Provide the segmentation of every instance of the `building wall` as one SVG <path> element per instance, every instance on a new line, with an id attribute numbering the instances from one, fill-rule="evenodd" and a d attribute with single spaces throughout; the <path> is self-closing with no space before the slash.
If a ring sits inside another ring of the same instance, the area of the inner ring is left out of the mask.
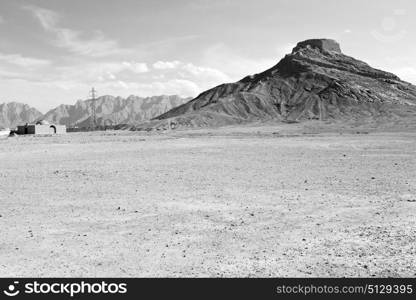
<path id="1" fill-rule="evenodd" d="M 54 126 L 56 129 L 56 134 L 66 134 L 67 130 L 66 132 L 66 126 L 64 125 L 44 125 L 47 126 Z M 50 128 L 52 134 L 54 133 L 54 129 L 52 128 Z"/>
<path id="2" fill-rule="evenodd" d="M 65 134 L 66 132 L 66 126 L 62 125 L 28 125 L 26 126 L 18 126 L 17 131 L 18 134 L 55 134 L 55 132 L 54 128 L 56 128 L 56 134 Z"/>
<path id="3" fill-rule="evenodd" d="M 24 126 L 25 125 L 21 126 L 18 126 L 17 129 L 17 134 L 35 134 L 35 125 L 30 125 Z"/>
<path id="4" fill-rule="evenodd" d="M 54 134 L 54 129 L 50 127 L 52 126 L 50 125 L 35 125 L 35 134 Z"/>

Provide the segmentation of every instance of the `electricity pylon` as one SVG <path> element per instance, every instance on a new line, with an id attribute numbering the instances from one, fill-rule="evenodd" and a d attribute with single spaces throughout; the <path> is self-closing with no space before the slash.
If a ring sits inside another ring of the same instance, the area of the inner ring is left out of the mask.
<path id="1" fill-rule="evenodd" d="M 91 126 L 93 130 L 95 130 L 97 125 L 96 112 L 96 94 L 97 92 L 94 87 L 93 87 L 90 92 L 91 100 L 91 109 L 92 113 L 91 120 Z"/>

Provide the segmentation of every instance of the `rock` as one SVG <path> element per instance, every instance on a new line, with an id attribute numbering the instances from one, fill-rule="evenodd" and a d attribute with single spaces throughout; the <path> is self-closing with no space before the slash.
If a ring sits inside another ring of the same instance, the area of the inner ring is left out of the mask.
<path id="1" fill-rule="evenodd" d="M 123 124 L 133 124 L 140 122 L 147 121 L 179 105 L 187 102 L 190 98 L 183 98 L 175 95 L 167 96 L 167 95 L 148 97 L 145 98 L 136 96 L 130 96 L 125 98 L 106 95 L 97 98 L 95 103 L 97 114 L 97 124 L 101 126 Z M 91 100 L 84 101 L 80 100 L 73 105 L 67 105 L 63 104 L 49 111 L 44 115 L 39 118 L 58 124 L 70 126 L 87 127 L 91 125 L 91 114 L 90 110 L 92 106 Z"/>
<path id="2" fill-rule="evenodd" d="M 299 42 L 292 52 L 296 52 L 304 48 L 308 48 L 317 49 L 321 51 L 333 52 L 342 53 L 340 47 L 340 46 L 335 40 L 329 39 L 312 39 L 301 42 Z"/>
<path id="3" fill-rule="evenodd" d="M 25 104 L 21 103 L 13 102 L 8 103 L 0 104 L 0 127 L 13 128 L 19 125 L 23 125 L 27 123 L 32 123 L 43 114 L 36 109 Z"/>
<path id="4" fill-rule="evenodd" d="M 413 118 L 416 114 L 416 86 L 401 80 L 396 75 L 373 68 L 367 64 L 342 53 L 339 44 L 335 41 L 327 39 L 314 39 L 301 42 L 275 66 L 261 73 L 246 77 L 237 82 L 220 85 L 202 93 L 194 99 L 155 118 L 151 123 L 135 125 L 132 130 L 163 127 L 170 122 L 175 124 L 175 129 L 181 127 L 195 127 L 218 126 L 273 119 L 290 124 L 308 120 L 350 120 L 354 118 L 373 120 L 399 120 L 407 116 Z"/>

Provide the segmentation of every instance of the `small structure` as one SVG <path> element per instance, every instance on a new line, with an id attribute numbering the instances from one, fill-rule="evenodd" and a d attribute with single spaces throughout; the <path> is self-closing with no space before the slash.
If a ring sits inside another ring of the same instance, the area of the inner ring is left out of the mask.
<path id="1" fill-rule="evenodd" d="M 11 132 L 9 128 L 0 128 L 0 139 L 3 138 L 7 138 L 10 134 Z"/>
<path id="2" fill-rule="evenodd" d="M 40 120 L 42 121 L 39 121 L 35 124 L 28 124 L 20 126 L 17 127 L 17 131 L 16 133 L 20 135 L 27 134 L 41 134 L 39 135 L 46 134 L 65 134 L 66 132 L 66 127 L 65 125 L 61 125 L 49 124 L 50 123 L 44 120 Z"/>

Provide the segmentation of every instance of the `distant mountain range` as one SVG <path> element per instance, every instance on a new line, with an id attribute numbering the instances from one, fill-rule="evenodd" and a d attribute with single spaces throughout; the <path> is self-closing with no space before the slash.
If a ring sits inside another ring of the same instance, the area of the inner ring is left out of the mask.
<path id="1" fill-rule="evenodd" d="M 0 104 L 0 128 L 13 128 L 19 125 L 33 122 L 41 117 L 43 114 L 36 109 L 26 104 L 14 102 Z"/>
<path id="2" fill-rule="evenodd" d="M 328 39 L 314 39 L 301 42 L 275 66 L 261 73 L 246 77 L 237 82 L 220 85 L 202 93 L 194 99 L 157 117 L 152 121 L 132 127 L 137 130 L 150 129 L 165 129 L 169 127 L 190 127 L 213 126 L 270 120 L 286 122 L 298 122 L 310 119 L 329 120 L 358 120 L 363 119 L 374 120 L 416 118 L 416 86 L 402 80 L 394 74 L 372 68 L 366 63 L 353 58 L 342 53 L 339 45 L 336 41 Z"/>
<path id="3" fill-rule="evenodd" d="M 170 96 L 165 95 L 148 97 L 129 96 L 128 98 L 116 97 L 107 95 L 97 98 L 95 102 L 97 125 L 133 124 L 149 120 L 179 105 L 186 103 L 191 98 L 182 98 L 176 95 Z M 49 111 L 44 115 L 41 118 L 52 123 L 70 126 L 86 127 L 90 126 L 92 122 L 91 118 L 93 105 L 92 100 L 88 100 L 84 101 L 80 100 L 74 105 L 61 105 L 56 108 Z"/>
<path id="4" fill-rule="evenodd" d="M 183 98 L 175 95 L 167 96 L 167 95 L 147 97 L 130 96 L 126 98 L 111 96 L 110 95 L 98 97 L 95 102 L 97 125 L 135 124 L 149 120 L 177 106 L 185 103 L 192 98 Z M 14 102 L 0 105 L 0 126 L 13 128 L 19 124 L 32 123 L 41 120 L 46 120 L 51 123 L 65 125 L 69 127 L 89 127 L 92 123 L 91 117 L 92 113 L 92 100 L 79 100 L 73 105 L 69 105 L 63 104 L 49 111 L 44 115 L 35 109 L 28 106 L 29 105 Z"/>
<path id="5" fill-rule="evenodd" d="M 159 96 L 144 98 L 133 96 L 127 98 L 103 96 L 96 100 L 96 113 L 98 125 L 126 125 L 118 128 L 137 130 L 144 130 L 191 127 L 215 126 L 272 120 L 290 123 L 313 119 L 329 121 L 334 120 L 367 120 L 381 122 L 387 121 L 416 120 L 416 86 L 402 80 L 394 74 L 373 68 L 364 62 L 343 54 L 339 45 L 336 41 L 328 39 L 313 39 L 299 42 L 294 49 L 274 66 L 264 72 L 246 77 L 237 82 L 223 84 L 206 91 L 193 99 L 186 99 L 175 96 Z M 0 126 L 12 127 L 18 124 L 44 119 L 50 122 L 70 126 L 87 127 L 91 125 L 92 100 L 79 101 L 74 105 L 61 105 L 42 116 L 38 111 L 26 105 L 13 103 L 0 105 Z"/>

